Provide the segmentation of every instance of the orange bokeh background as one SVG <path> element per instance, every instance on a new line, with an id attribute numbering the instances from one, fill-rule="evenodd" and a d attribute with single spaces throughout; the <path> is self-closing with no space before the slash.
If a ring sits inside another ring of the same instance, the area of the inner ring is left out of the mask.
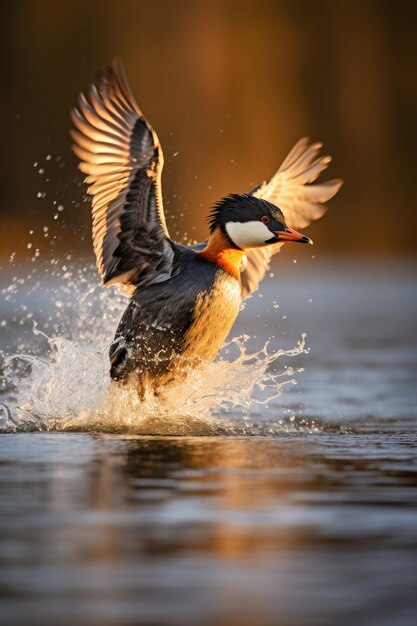
<path id="1" fill-rule="evenodd" d="M 142 109 L 159 134 L 165 154 L 163 184 L 165 204 L 172 236 L 203 240 L 207 231 L 204 218 L 214 200 L 230 192 L 243 192 L 272 174 L 294 142 L 303 135 L 322 140 L 333 158 L 328 177 L 344 177 L 345 184 L 326 217 L 307 231 L 322 251 L 337 254 L 408 254 L 416 252 L 416 199 L 415 116 L 417 108 L 415 5 L 407 1 L 281 0 L 192 2 L 187 0 L 158 2 L 94 0 L 56 3 L 51 0 L 23 1 L 1 5 L 3 81 L 2 114 L 1 261 L 15 251 L 24 256 L 28 230 L 41 242 L 45 224 L 54 234 L 57 249 L 91 254 L 89 235 L 89 208 L 77 183 L 83 179 L 70 148 L 68 113 L 78 94 L 116 54 L 122 57 L 133 90 Z M 56 219 L 58 204 L 65 209 Z"/>

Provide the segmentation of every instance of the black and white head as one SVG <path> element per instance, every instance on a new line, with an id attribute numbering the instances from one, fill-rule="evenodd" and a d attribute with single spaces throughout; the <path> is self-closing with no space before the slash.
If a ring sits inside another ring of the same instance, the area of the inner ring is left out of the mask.
<path id="1" fill-rule="evenodd" d="M 284 215 L 278 207 L 265 200 L 253 196 L 249 194 L 232 194 L 222 199 L 215 204 L 209 217 L 210 233 L 219 227 L 226 238 L 237 248 L 242 250 L 274 244 L 281 242 L 292 241 L 302 243 L 313 243 L 310 239 L 287 226 Z"/>

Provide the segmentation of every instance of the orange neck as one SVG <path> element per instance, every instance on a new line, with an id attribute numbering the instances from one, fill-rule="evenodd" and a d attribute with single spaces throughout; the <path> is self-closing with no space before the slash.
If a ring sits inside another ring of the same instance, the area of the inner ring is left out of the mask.
<path id="1" fill-rule="evenodd" d="M 232 247 L 230 243 L 223 234 L 219 226 L 216 228 L 209 238 L 206 248 L 199 253 L 201 257 L 218 265 L 238 280 L 240 280 L 240 265 L 244 256 L 244 251 Z"/>

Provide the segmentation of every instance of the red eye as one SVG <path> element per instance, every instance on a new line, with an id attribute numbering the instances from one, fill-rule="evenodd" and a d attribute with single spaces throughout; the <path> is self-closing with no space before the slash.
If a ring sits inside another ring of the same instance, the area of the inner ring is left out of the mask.
<path id="1" fill-rule="evenodd" d="M 266 215 L 265 215 L 261 217 L 261 221 L 265 224 L 267 224 L 270 220 L 270 218 Z"/>

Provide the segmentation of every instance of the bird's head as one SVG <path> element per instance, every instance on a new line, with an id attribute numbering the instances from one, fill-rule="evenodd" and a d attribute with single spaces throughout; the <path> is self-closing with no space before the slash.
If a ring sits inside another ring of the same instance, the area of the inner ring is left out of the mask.
<path id="1" fill-rule="evenodd" d="M 312 244 L 312 240 L 286 225 L 285 218 L 281 210 L 276 206 L 267 201 L 248 194 L 232 194 L 222 199 L 215 204 L 209 218 L 210 232 L 213 233 L 218 226 L 224 235 L 234 247 L 242 250 L 290 241 Z"/>

